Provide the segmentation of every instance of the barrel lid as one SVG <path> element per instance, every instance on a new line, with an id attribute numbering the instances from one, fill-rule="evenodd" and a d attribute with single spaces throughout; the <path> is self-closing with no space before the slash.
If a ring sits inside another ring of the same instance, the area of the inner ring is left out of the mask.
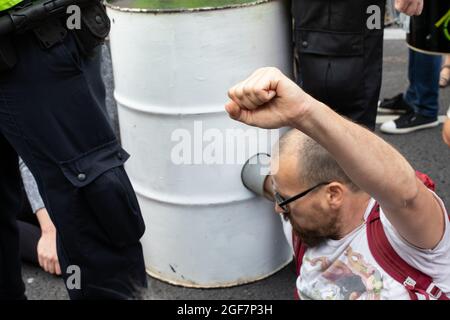
<path id="1" fill-rule="evenodd" d="M 122 11 L 150 13 L 169 13 L 182 12 L 205 11 L 226 9 L 240 7 L 244 7 L 256 5 L 263 3 L 270 2 L 276 0 L 106 0 L 105 2 L 106 6 L 112 9 Z"/>

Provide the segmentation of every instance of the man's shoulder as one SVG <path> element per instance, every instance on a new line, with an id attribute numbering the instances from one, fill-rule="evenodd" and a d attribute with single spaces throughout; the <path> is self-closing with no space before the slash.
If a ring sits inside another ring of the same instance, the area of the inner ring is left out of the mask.
<path id="1" fill-rule="evenodd" d="M 438 201 L 442 208 L 445 220 L 445 228 L 443 236 L 441 240 L 435 248 L 431 249 L 422 249 L 411 244 L 400 235 L 388 219 L 380 207 L 380 219 L 387 238 L 390 244 L 395 251 L 405 262 L 419 270 L 431 276 L 436 273 L 443 272 L 449 272 L 450 266 L 450 218 L 443 202 L 436 193 L 430 190 Z M 440 266 L 441 271 L 435 266 Z M 444 265 L 449 267 L 442 269 Z"/>

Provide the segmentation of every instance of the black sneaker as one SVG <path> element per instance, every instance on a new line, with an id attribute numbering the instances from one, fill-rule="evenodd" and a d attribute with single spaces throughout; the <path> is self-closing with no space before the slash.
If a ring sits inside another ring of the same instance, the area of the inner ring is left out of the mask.
<path id="1" fill-rule="evenodd" d="M 392 98 L 388 98 L 383 100 L 379 102 L 378 108 L 378 112 L 386 114 L 404 114 L 413 110 L 412 109 L 405 101 L 402 93 L 400 93 Z"/>
<path id="2" fill-rule="evenodd" d="M 401 116 L 397 119 L 386 122 L 381 125 L 380 130 L 385 133 L 396 134 L 404 134 L 423 129 L 435 127 L 439 125 L 438 117 L 432 118 L 423 116 L 417 113 L 411 112 Z"/>

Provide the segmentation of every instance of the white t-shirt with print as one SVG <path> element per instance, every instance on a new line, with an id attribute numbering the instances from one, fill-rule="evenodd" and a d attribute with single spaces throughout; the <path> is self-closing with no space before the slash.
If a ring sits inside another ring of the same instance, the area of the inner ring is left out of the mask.
<path id="1" fill-rule="evenodd" d="M 296 284 L 299 296 L 303 300 L 311 299 L 320 300 L 336 300 L 353 299 L 390 300 L 411 299 L 405 288 L 386 273 L 376 262 L 369 249 L 365 223 L 341 240 L 328 240 L 319 246 L 307 250 L 303 259 L 300 275 L 297 279 Z M 380 216 L 386 235 L 393 248 L 402 259 L 412 266 L 433 278 L 436 285 L 450 298 L 450 234 L 449 219 L 443 203 L 435 194 L 445 214 L 445 233 L 439 244 L 433 250 L 425 250 L 415 247 L 408 243 L 401 237 L 380 209 Z M 284 222 L 283 226 L 288 241 L 292 248 L 292 228 L 289 222 Z M 366 221 L 375 204 L 375 200 L 371 199 L 364 215 Z"/>

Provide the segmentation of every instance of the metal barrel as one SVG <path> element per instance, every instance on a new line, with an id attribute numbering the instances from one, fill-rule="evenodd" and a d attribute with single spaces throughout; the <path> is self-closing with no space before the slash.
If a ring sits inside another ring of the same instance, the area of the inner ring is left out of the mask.
<path id="1" fill-rule="evenodd" d="M 231 120 L 224 110 L 228 89 L 260 67 L 275 66 L 290 75 L 292 67 L 290 15 L 286 1 L 233 1 L 218 8 L 192 7 L 181 9 L 160 10 L 132 4 L 140 1 L 111 1 L 107 6 L 112 25 L 110 39 L 121 135 L 123 146 L 132 156 L 125 166 L 138 196 L 148 229 L 142 239 L 147 271 L 151 276 L 176 285 L 206 288 L 239 285 L 262 279 L 281 269 L 291 261 L 292 251 L 285 240 L 279 216 L 275 214 L 273 204 L 254 195 L 245 188 L 240 179 L 241 168 L 249 157 L 259 152 L 269 152 L 279 134 L 278 130 L 266 131 L 248 127 Z"/>

